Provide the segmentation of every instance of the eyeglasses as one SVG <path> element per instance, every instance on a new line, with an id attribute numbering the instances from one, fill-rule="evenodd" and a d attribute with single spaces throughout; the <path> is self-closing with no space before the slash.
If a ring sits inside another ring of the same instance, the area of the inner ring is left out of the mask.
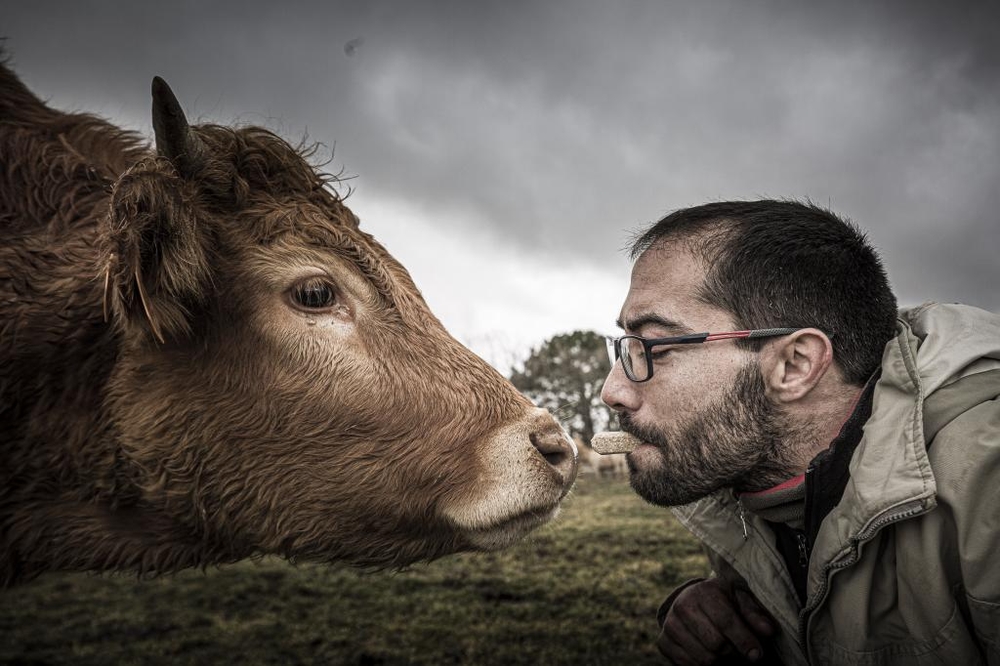
<path id="1" fill-rule="evenodd" d="M 772 328 L 718 333 L 698 333 L 672 337 L 647 339 L 633 335 L 627 335 L 616 338 L 606 337 L 608 353 L 612 366 L 620 359 L 625 374 L 631 381 L 639 383 L 647 381 L 653 376 L 653 361 L 659 355 L 651 353 L 652 347 L 666 345 L 695 344 L 728 339 L 757 339 L 787 335 L 803 329 L 799 328 Z"/>

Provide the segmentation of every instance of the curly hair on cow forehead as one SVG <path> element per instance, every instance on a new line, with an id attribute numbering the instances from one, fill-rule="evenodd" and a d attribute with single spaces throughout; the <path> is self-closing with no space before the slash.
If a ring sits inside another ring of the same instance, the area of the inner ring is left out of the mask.
<path id="1" fill-rule="evenodd" d="M 240 221 L 255 220 L 250 232 L 257 242 L 268 243 L 290 233 L 313 245 L 339 250 L 364 268 L 371 260 L 370 236 L 355 237 L 346 230 L 359 228 L 359 219 L 343 204 L 351 190 L 342 195 L 336 187 L 345 180 L 341 173 L 332 174 L 321 170 L 330 161 L 312 162 L 322 146 L 318 143 L 293 146 L 267 129 L 256 126 L 236 128 L 208 124 L 192 127 L 210 151 L 199 173 L 199 185 L 210 193 L 215 204 L 249 213 Z M 384 271 L 373 268 L 371 276 L 380 287 Z"/>
<path id="2" fill-rule="evenodd" d="M 206 158 L 199 171 L 200 179 L 231 205 L 240 208 L 259 198 L 261 194 L 277 199 L 293 197 L 298 201 L 306 200 L 322 208 L 337 210 L 350 217 L 342 205 L 344 198 L 336 189 L 336 185 L 344 181 L 342 173 L 330 174 L 321 170 L 329 161 L 313 164 L 312 160 L 320 150 L 321 144 L 316 143 L 294 147 L 269 130 L 256 126 L 237 128 L 208 124 L 191 127 L 208 149 Z"/>

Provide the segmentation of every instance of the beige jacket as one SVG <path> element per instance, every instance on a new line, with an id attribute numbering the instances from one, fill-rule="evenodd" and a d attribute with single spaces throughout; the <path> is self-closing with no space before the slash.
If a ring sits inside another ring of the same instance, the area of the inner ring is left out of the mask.
<path id="1" fill-rule="evenodd" d="M 749 533 L 745 539 L 738 504 L 726 490 L 674 510 L 675 515 L 706 546 L 716 575 L 741 579 L 774 616 L 780 627 L 776 647 L 786 664 L 956 665 L 1000 664 L 1000 316 L 968 306 L 929 304 L 901 313 L 897 336 L 884 351 L 881 376 L 875 388 L 872 414 L 850 464 L 851 477 L 840 502 L 822 522 L 810 559 L 806 606 L 802 608 L 768 526 L 760 518 L 744 513 Z"/>

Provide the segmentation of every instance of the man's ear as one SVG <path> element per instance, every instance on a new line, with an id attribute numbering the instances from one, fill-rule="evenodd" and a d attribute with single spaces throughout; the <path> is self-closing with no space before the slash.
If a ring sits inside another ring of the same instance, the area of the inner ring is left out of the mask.
<path id="1" fill-rule="evenodd" d="M 833 349 L 829 337 L 820 330 L 813 328 L 806 328 L 776 339 L 762 349 L 762 366 L 768 393 L 776 402 L 787 403 L 802 399 L 812 390 L 833 366 Z"/>

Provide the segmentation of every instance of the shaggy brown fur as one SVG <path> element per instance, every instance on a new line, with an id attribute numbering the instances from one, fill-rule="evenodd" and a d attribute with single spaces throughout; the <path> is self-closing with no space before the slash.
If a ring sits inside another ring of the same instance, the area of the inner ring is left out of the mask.
<path id="1" fill-rule="evenodd" d="M 528 418 L 532 407 L 503 378 L 446 334 L 401 266 L 359 226 L 324 176 L 280 138 L 258 127 L 187 126 L 179 109 L 163 103 L 154 117 L 159 153 L 151 152 L 141 138 L 89 115 L 60 113 L 45 106 L 6 67 L 0 65 L 0 439 L 0 585 L 10 585 L 51 569 L 132 571 L 145 575 L 265 554 L 389 567 L 474 546 L 440 509 L 473 500 L 483 475 L 482 449 L 499 427 Z M 530 437 L 555 468 L 533 450 L 517 472 L 557 488 L 553 505 L 571 482 L 562 445 L 541 447 L 538 438 L 552 440 L 553 420 L 541 420 Z M 289 303 L 297 288 L 319 281 L 332 285 L 338 302 L 326 310 L 304 310 Z"/>

